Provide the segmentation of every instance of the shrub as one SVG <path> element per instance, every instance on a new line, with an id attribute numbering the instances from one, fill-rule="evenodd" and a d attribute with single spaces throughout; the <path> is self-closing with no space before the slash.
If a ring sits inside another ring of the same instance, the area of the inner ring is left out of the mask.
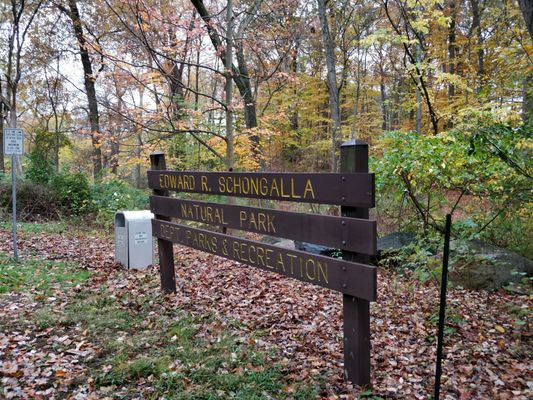
<path id="1" fill-rule="evenodd" d="M 68 214 L 80 215 L 90 211 L 91 201 L 91 192 L 88 179 L 84 173 L 72 173 L 64 171 L 53 176 L 50 181 L 50 187 L 57 196 L 64 211 Z"/>
<path id="2" fill-rule="evenodd" d="M 47 184 L 53 176 L 54 172 L 54 168 L 52 163 L 44 152 L 37 149 L 32 151 L 28 156 L 29 162 L 28 166 L 25 173 L 25 177 L 30 181 L 40 184 Z"/>
<path id="3" fill-rule="evenodd" d="M 135 188 L 123 181 L 115 180 L 98 183 L 92 187 L 92 199 L 91 208 L 96 214 L 96 222 L 105 226 L 113 222 L 114 213 L 120 210 L 135 210 L 148 208 L 148 196 L 146 192 Z"/>
<path id="4" fill-rule="evenodd" d="M 22 180 L 17 182 L 17 215 L 20 220 L 32 221 L 57 218 L 61 212 L 60 207 L 60 201 L 54 192 L 48 186 Z M 12 190 L 11 183 L 6 181 L 0 181 L 0 213 L 7 215 L 11 213 L 12 202 L 11 201 L 11 192 Z"/>
<path id="5" fill-rule="evenodd" d="M 500 124 L 474 127 L 470 132 L 467 127 L 431 136 L 422 136 L 415 133 L 390 132 L 385 134 L 380 143 L 382 155 L 372 160 L 371 170 L 376 173 L 377 203 L 378 212 L 382 215 L 384 206 L 393 210 L 399 220 L 398 224 L 425 235 L 431 231 L 444 232 L 444 213 L 455 213 L 454 232 L 456 236 L 464 238 L 478 237 L 508 248 L 530 257 L 531 246 L 526 244 L 533 228 L 527 221 L 531 213 L 531 189 L 532 163 L 529 153 L 531 146 L 531 131 L 523 126 L 516 128 Z M 515 234 L 508 235 L 511 219 Z M 497 238 L 506 237 L 504 241 Z"/>

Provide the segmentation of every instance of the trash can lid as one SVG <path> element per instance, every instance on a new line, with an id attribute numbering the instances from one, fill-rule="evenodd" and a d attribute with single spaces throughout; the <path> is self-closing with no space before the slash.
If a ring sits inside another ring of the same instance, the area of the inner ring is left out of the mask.
<path id="1" fill-rule="evenodd" d="M 154 218 L 154 214 L 149 210 L 138 210 L 136 211 L 120 211 L 116 212 L 115 216 L 122 214 L 126 220 L 130 221 L 135 220 L 147 220 L 152 219 Z"/>

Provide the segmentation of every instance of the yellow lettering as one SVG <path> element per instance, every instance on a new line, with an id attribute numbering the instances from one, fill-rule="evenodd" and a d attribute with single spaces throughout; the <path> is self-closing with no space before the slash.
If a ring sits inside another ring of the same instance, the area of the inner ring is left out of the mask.
<path id="1" fill-rule="evenodd" d="M 258 228 L 254 212 L 253 211 L 250 215 L 250 219 L 249 221 L 248 228 L 249 230 L 252 226 L 253 225 L 255 230 L 258 230 Z"/>
<path id="2" fill-rule="evenodd" d="M 259 230 L 264 230 L 262 231 L 267 232 L 267 229 L 265 224 L 266 220 L 266 215 L 263 213 L 258 213 L 258 220 Z"/>
<path id="3" fill-rule="evenodd" d="M 247 249 L 248 245 L 244 243 L 241 243 L 240 246 L 240 253 L 242 261 L 248 261 L 247 254 Z"/>
<path id="4" fill-rule="evenodd" d="M 268 221 L 267 225 L 268 225 L 267 230 L 268 232 L 272 232 L 275 233 L 276 231 L 275 227 L 273 221 L 274 223 L 275 216 L 271 215 L 272 214 L 267 214 L 267 219 Z"/>
<path id="5" fill-rule="evenodd" d="M 306 272 L 307 278 L 311 280 L 315 280 L 316 278 L 316 266 L 314 260 L 310 259 L 307 259 L 306 262 Z M 309 270 L 309 265 L 311 265 L 313 269 L 312 272 L 312 274 L 310 274 Z"/>
<path id="6" fill-rule="evenodd" d="M 222 253 L 226 256 L 228 256 L 227 241 L 227 239 L 224 239 L 222 243 Z"/>
<path id="7" fill-rule="evenodd" d="M 240 194 L 241 192 L 241 188 L 240 179 L 239 177 L 235 177 L 237 178 L 233 179 L 233 193 Z"/>
<path id="8" fill-rule="evenodd" d="M 239 243 L 235 242 L 233 242 L 233 256 L 235 259 L 240 260 L 239 253 Z"/>
<path id="9" fill-rule="evenodd" d="M 221 193 L 225 193 L 225 181 L 223 176 L 221 176 L 218 181 L 219 185 L 219 190 Z"/>
<path id="10" fill-rule="evenodd" d="M 268 193 L 268 182 L 267 178 L 263 177 L 262 179 L 261 177 L 260 187 L 260 191 L 262 196 L 266 196 Z M 264 188 L 264 192 L 263 190 Z"/>
<path id="11" fill-rule="evenodd" d="M 265 249 L 266 257 L 266 266 L 269 268 L 274 269 L 274 266 L 269 264 L 269 261 L 271 261 L 270 254 L 274 253 L 272 249 Z"/>
<path id="12" fill-rule="evenodd" d="M 279 252 L 278 257 L 277 265 L 281 267 L 283 271 L 284 273 L 285 271 L 285 267 L 284 263 L 283 254 Z"/>
<path id="13" fill-rule="evenodd" d="M 281 184 L 280 183 L 281 193 L 281 197 L 286 198 L 290 198 L 290 195 L 285 195 L 284 190 L 284 182 L 283 178 L 280 178 Z"/>
<path id="14" fill-rule="evenodd" d="M 243 225 L 243 220 L 244 222 L 247 218 L 247 212 L 245 211 L 240 211 L 239 214 L 240 226 L 242 229 Z"/>
<path id="15" fill-rule="evenodd" d="M 227 177 L 226 180 L 226 189 L 227 193 L 233 193 L 233 189 L 230 182 L 233 182 L 233 178 L 231 177 Z M 231 187 L 231 191 L 230 189 Z"/>
<path id="16" fill-rule="evenodd" d="M 258 265 L 265 267 L 264 252 L 265 249 L 261 247 L 257 247 L 257 257 Z M 261 261 L 261 263 L 258 262 Z"/>
<path id="17" fill-rule="evenodd" d="M 206 208 L 206 220 L 209 222 L 215 223 L 214 222 L 212 214 L 212 207 L 208 206 Z"/>
<path id="18" fill-rule="evenodd" d="M 220 209 L 220 218 L 221 224 L 226 225 L 227 225 L 227 223 L 224 218 L 224 209 Z"/>
<path id="19" fill-rule="evenodd" d="M 255 256 L 257 253 L 256 249 L 254 245 L 250 245 L 248 254 L 249 260 L 251 263 L 256 264 L 257 260 L 255 257 Z M 252 255 L 253 253 L 253 257 Z M 253 258 L 254 256 L 254 260 Z"/>
<path id="20" fill-rule="evenodd" d="M 294 198 L 301 198 L 301 196 L 297 195 L 296 195 L 294 187 L 294 178 L 291 178 L 291 197 Z"/>
<path id="21" fill-rule="evenodd" d="M 273 178 L 272 181 L 270 191 L 270 196 L 272 196 L 274 191 L 275 190 L 277 194 L 278 198 L 280 196 L 278 186 L 275 178 Z"/>
<path id="22" fill-rule="evenodd" d="M 187 218 L 187 204 L 183 203 L 180 204 L 181 211 L 181 215 L 183 218 Z"/>
<path id="23" fill-rule="evenodd" d="M 199 233 L 198 238 L 199 246 L 201 249 L 205 249 L 206 247 L 205 239 L 205 235 L 203 233 Z"/>
<path id="24" fill-rule="evenodd" d="M 215 208 L 214 211 L 214 222 L 219 223 L 217 224 L 222 224 L 221 212 L 223 212 L 224 211 L 217 208 Z"/>
<path id="25" fill-rule="evenodd" d="M 207 176 L 202 175 L 201 178 L 201 183 L 202 191 L 206 191 L 206 192 L 210 191 L 207 185 Z"/>
<path id="26" fill-rule="evenodd" d="M 245 194 L 249 194 L 250 188 L 250 182 L 248 177 L 243 177 L 242 180 L 242 193 Z"/>
<path id="27" fill-rule="evenodd" d="M 288 256 L 290 260 L 291 274 L 294 275 L 294 270 L 293 259 L 298 257 L 295 255 L 293 255 L 288 253 L 287 256 Z"/>
<path id="28" fill-rule="evenodd" d="M 215 236 L 211 237 L 211 251 L 216 253 L 217 251 L 218 244 L 217 241 L 217 237 L 213 237 Z"/>
<path id="29" fill-rule="evenodd" d="M 251 178 L 250 183 L 250 193 L 252 194 L 259 195 L 259 182 L 257 178 Z"/>
<path id="30" fill-rule="evenodd" d="M 313 199 L 315 198 L 314 190 L 313 192 L 313 187 L 310 180 L 308 179 L 306 183 L 305 190 L 304 188 L 303 198 L 306 198 L 307 196 L 307 192 L 310 192 L 312 200 Z"/>
<path id="31" fill-rule="evenodd" d="M 329 283 L 328 272 L 328 265 L 326 262 L 323 266 L 318 260 L 318 281 L 320 281 L 320 275 L 322 275 L 323 279 L 326 283 Z"/>

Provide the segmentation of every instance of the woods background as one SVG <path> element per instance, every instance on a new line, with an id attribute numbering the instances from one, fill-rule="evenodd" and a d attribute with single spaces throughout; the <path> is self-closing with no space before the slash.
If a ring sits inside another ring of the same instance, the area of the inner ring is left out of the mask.
<path id="1" fill-rule="evenodd" d="M 379 195 L 377 211 L 383 232 L 402 229 L 442 232 L 444 212 L 453 212 L 462 219 L 459 231 L 466 236 L 484 235 L 492 241 L 530 257 L 532 248 L 523 241 L 524 228 L 530 233 L 531 131 L 528 122 L 533 119 L 532 7 L 530 1 L 486 0 L 455 1 L 414 0 L 286 1 L 144 1 L 14 0 L 1 2 L 0 90 L 5 110 L 4 126 L 25 128 L 27 156 L 18 160 L 18 169 L 31 183 L 50 188 L 70 212 L 81 212 L 101 200 L 87 193 L 94 189 L 87 176 L 108 195 L 145 187 L 149 153 L 158 148 L 167 153 L 169 168 L 198 170 L 337 171 L 339 143 L 354 137 L 368 142 L 373 156 L 371 169 L 377 173 Z M 82 181 L 78 204 L 73 204 L 73 185 Z M 0 172 L 9 167 L 0 156 Z M 3 204 L 10 203 L 6 189 Z"/>

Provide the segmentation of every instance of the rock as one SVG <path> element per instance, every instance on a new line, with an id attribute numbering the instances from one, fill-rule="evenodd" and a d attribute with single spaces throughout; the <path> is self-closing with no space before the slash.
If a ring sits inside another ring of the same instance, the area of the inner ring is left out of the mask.
<path id="1" fill-rule="evenodd" d="M 511 283 L 518 283 L 526 276 L 533 276 L 533 261 L 505 249 L 477 240 L 455 240 L 451 243 L 449 279 L 454 285 L 472 289 L 478 289 L 495 290 Z"/>
<path id="2" fill-rule="evenodd" d="M 293 240 L 285 239 L 283 239 L 275 243 L 274 244 L 274 245 L 287 249 L 294 250 L 295 248 L 295 244 Z"/>
<path id="3" fill-rule="evenodd" d="M 396 251 L 400 250 L 404 246 L 408 245 L 416 240 L 416 235 L 412 233 L 406 232 L 395 232 L 377 239 L 377 249 L 378 253 L 385 251 Z"/>
<path id="4" fill-rule="evenodd" d="M 295 241 L 295 246 L 297 250 L 305 251 L 310 253 L 330 256 L 338 252 L 338 250 L 326 246 L 309 243 L 305 242 Z"/>
<path id="5" fill-rule="evenodd" d="M 261 240 L 261 242 L 274 245 L 280 247 L 294 250 L 295 248 L 295 243 L 293 240 L 280 238 L 275 237 L 267 235 L 264 235 Z"/>
<path id="6" fill-rule="evenodd" d="M 262 243 L 271 244 L 275 244 L 284 239 L 268 235 L 263 235 L 262 239 L 261 237 L 261 241 Z"/>

